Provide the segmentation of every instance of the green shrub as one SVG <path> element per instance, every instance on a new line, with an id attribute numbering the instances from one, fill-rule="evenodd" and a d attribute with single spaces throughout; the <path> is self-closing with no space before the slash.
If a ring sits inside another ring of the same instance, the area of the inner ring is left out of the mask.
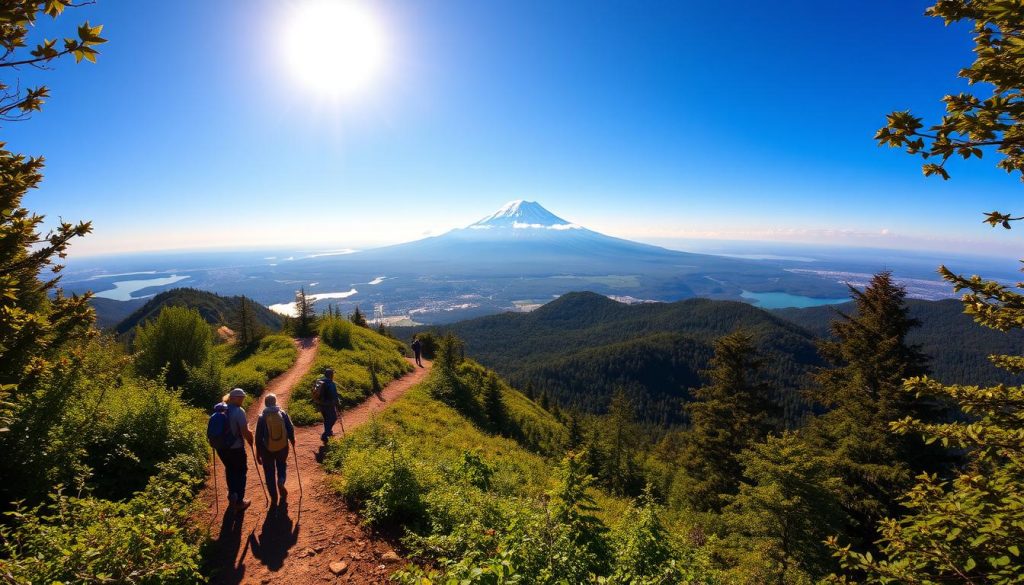
<path id="1" fill-rule="evenodd" d="M 136 377 L 130 360 L 118 343 L 108 338 L 99 338 L 79 348 L 38 381 L 37 391 L 14 404 L 9 432 L 0 432 L 0 478 L 0 497 L 4 503 L 24 499 L 31 505 L 42 502 L 57 484 L 62 484 L 73 490 L 91 490 L 99 497 L 122 498 L 142 488 L 160 463 L 180 453 L 206 459 L 202 412 L 184 405 L 178 393 L 157 382 Z"/>
<path id="2" fill-rule="evenodd" d="M 197 310 L 184 307 L 167 306 L 162 310 L 155 320 L 143 324 L 138 327 L 132 347 L 137 353 L 136 365 L 140 373 L 152 379 L 160 379 L 169 387 L 181 387 L 187 382 L 187 368 L 202 366 L 210 359 L 213 335 L 210 327 Z M 185 396 L 197 404 L 201 404 L 204 397 Z"/>
<path id="3" fill-rule="evenodd" d="M 224 369 L 219 360 L 214 357 L 196 367 L 185 365 L 186 378 L 183 388 L 183 393 L 190 397 L 195 406 L 206 407 L 218 401 L 224 392 L 225 386 L 223 373 Z"/>
<path id="4" fill-rule="evenodd" d="M 287 412 L 294 425 L 303 426 L 318 424 L 323 422 L 323 418 L 319 410 L 308 400 L 291 400 L 289 404 Z"/>
<path id="5" fill-rule="evenodd" d="M 51 496 L 51 502 L 32 508 L 20 508 L 10 514 L 10 526 L 0 526 L 0 549 L 5 560 L 1 563 L 6 581 L 21 584 L 99 582 L 134 584 L 153 584 L 196 583 L 204 580 L 199 571 L 199 544 L 201 536 L 191 523 L 194 492 L 201 481 L 202 461 L 188 456 L 182 456 L 163 464 L 144 490 L 125 502 L 117 502 L 91 497 L 70 497 L 59 491 Z"/>
<path id="6" fill-rule="evenodd" d="M 661 521 L 662 510 L 655 502 L 649 487 L 635 504 L 631 506 L 623 516 L 612 536 L 612 544 L 614 552 L 614 570 L 608 583 L 628 585 L 633 584 L 672 584 L 681 582 L 683 575 L 678 561 L 679 555 Z"/>
<path id="7" fill-rule="evenodd" d="M 340 493 L 348 500 L 362 509 L 365 521 L 369 526 L 380 526 L 400 522 L 409 524 L 418 522 L 423 515 L 424 507 L 421 498 L 422 489 L 409 461 L 393 441 L 388 447 L 354 451 L 345 456 L 341 465 Z"/>
<path id="8" fill-rule="evenodd" d="M 352 331 L 353 325 L 351 321 L 336 317 L 326 317 L 321 322 L 319 332 L 321 342 L 326 344 L 335 349 L 350 349 L 353 347 L 352 342 Z"/>

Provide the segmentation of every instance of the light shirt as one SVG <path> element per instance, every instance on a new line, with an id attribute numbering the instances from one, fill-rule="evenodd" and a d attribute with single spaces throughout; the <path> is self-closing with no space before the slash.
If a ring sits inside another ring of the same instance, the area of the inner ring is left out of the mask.
<path id="1" fill-rule="evenodd" d="M 237 405 L 229 404 L 227 413 L 229 428 L 232 433 L 236 438 L 235 442 L 229 447 L 233 449 L 244 448 L 245 440 L 244 441 L 245 432 L 248 428 L 246 415 L 243 409 Z"/>

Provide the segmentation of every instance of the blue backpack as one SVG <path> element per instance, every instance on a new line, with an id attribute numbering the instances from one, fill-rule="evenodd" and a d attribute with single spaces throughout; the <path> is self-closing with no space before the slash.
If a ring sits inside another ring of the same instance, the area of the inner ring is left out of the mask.
<path id="1" fill-rule="evenodd" d="M 207 438 L 209 443 L 214 450 L 221 450 L 230 448 L 235 443 L 235 437 L 231 430 L 227 414 L 227 407 L 222 402 L 214 407 L 214 411 L 211 415 L 208 421 L 207 432 Z"/>

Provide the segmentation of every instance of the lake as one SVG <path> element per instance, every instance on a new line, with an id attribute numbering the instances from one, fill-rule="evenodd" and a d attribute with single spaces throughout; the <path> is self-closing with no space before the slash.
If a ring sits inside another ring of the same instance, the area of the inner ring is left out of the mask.
<path id="1" fill-rule="evenodd" d="M 826 305 L 840 304 L 850 301 L 850 297 L 836 298 L 816 298 L 781 292 L 770 292 L 760 293 L 743 290 L 741 294 L 743 298 L 752 300 L 757 307 L 765 309 L 794 308 L 802 308 Z"/>
<path id="2" fill-rule="evenodd" d="M 133 299 L 133 293 L 146 288 L 156 286 L 163 286 L 175 283 L 188 278 L 188 275 L 170 275 L 172 276 L 135 280 L 117 281 L 113 283 L 114 288 L 94 293 L 95 297 L 103 298 L 121 301 L 127 301 Z"/>

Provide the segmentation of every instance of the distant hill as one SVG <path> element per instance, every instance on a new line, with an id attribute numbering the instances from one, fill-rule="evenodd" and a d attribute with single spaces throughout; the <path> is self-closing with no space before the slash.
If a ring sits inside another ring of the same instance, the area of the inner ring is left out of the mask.
<path id="1" fill-rule="evenodd" d="M 508 313 L 463 321 L 445 327 L 466 341 L 466 353 L 504 376 L 521 390 L 532 382 L 538 395 L 544 391 L 561 406 L 601 413 L 616 388 L 626 389 L 632 396 L 643 419 L 664 425 L 682 422 L 681 405 L 689 400 L 690 390 L 702 384 L 701 371 L 707 367 L 713 339 L 741 328 L 750 331 L 767 359 L 768 378 L 780 388 L 787 419 L 792 423 L 807 409 L 797 392 L 806 383 L 805 375 L 821 362 L 815 341 L 828 335 L 828 324 L 836 315 L 834 307 L 766 311 L 740 302 L 692 299 L 671 303 L 625 305 L 593 292 L 567 294 L 530 313 Z M 982 328 L 965 315 L 958 300 L 930 301 L 910 300 L 911 313 L 923 323 L 909 338 L 929 355 L 932 376 L 948 382 L 993 383 L 1020 383 L 1023 377 L 1007 375 L 989 364 L 986 357 L 992 353 L 1018 353 L 1024 345 L 1024 332 L 1005 334 Z M 415 330 L 395 330 L 399 335 L 408 336 Z M 852 304 L 843 304 L 837 309 L 849 311 Z"/>
<path id="2" fill-rule="evenodd" d="M 183 306 L 196 309 L 208 323 L 215 325 L 232 323 L 235 319 L 242 298 L 238 296 L 227 297 L 206 291 L 189 288 L 177 288 L 158 294 L 118 323 L 113 329 L 119 335 L 127 333 L 141 323 L 154 319 L 165 306 Z M 254 301 L 254 307 L 257 321 L 272 330 L 281 329 L 282 317 Z"/>
<path id="3" fill-rule="evenodd" d="M 814 336 L 797 325 L 745 303 L 694 299 L 671 303 L 625 305 L 588 291 L 566 294 L 531 313 L 508 313 L 464 321 L 445 327 L 466 341 L 467 354 L 502 374 L 520 389 L 532 382 L 538 392 L 546 392 L 561 406 L 602 413 L 616 388 L 625 388 L 636 401 L 641 417 L 649 422 L 673 424 L 683 421 L 681 406 L 689 397 L 689 389 L 701 385 L 700 371 L 706 368 L 714 339 L 740 328 L 749 331 L 767 358 L 766 373 L 781 390 L 788 418 L 794 420 L 805 408 L 797 393 L 805 373 L 820 362 L 814 344 Z"/>
<path id="4" fill-rule="evenodd" d="M 993 384 L 997 383 L 1018 384 L 1024 383 L 1024 376 L 1012 375 L 991 365 L 987 357 L 992 354 L 1019 354 L 1024 346 L 1024 331 L 1018 330 L 1005 333 L 986 328 L 975 323 L 972 317 L 963 313 L 963 304 L 958 300 L 925 301 L 912 299 L 907 301 L 911 316 L 921 321 L 921 326 L 911 331 L 909 342 L 922 345 L 922 349 L 931 359 L 931 376 L 948 383 L 979 384 Z M 804 328 L 820 338 L 830 336 L 829 324 L 836 316 L 836 311 L 847 313 L 855 312 L 853 302 L 837 306 L 778 309 L 771 312 Z"/>
<path id="5" fill-rule="evenodd" d="M 97 297 L 92 297 L 89 301 L 95 312 L 97 325 L 100 329 L 109 329 L 113 328 L 146 303 L 146 299 L 134 299 L 123 301 Z"/>

